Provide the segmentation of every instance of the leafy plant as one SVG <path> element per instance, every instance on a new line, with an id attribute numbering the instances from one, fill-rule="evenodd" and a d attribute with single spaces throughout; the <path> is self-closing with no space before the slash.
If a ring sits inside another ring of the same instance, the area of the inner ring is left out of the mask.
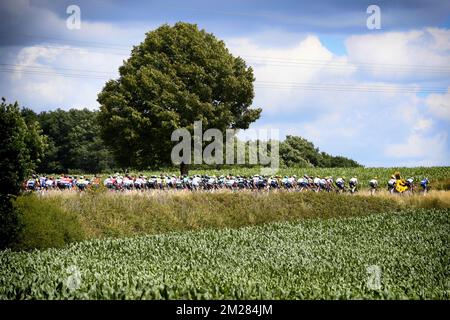
<path id="1" fill-rule="evenodd" d="M 0 251 L 0 299 L 231 299 L 449 299 L 450 225 L 450 209 L 432 210 L 417 209 L 402 212 L 343 218 L 303 220 L 299 222 L 282 222 L 238 229 L 208 229 L 197 232 L 183 232 L 123 239 L 102 239 L 73 244 L 62 249 L 27 252 Z"/>

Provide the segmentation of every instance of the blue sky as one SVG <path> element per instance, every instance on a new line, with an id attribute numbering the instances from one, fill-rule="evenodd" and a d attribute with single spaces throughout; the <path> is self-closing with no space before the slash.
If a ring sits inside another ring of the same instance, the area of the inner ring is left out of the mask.
<path id="1" fill-rule="evenodd" d="M 107 79 L 117 77 L 117 69 L 129 55 L 130 49 L 144 39 L 146 33 L 165 23 L 173 24 L 178 21 L 193 22 L 222 39 L 233 54 L 242 56 L 254 69 L 256 80 L 254 106 L 263 108 L 262 118 L 252 125 L 252 129 L 279 129 L 281 137 L 287 134 L 300 135 L 314 142 L 321 150 L 334 154 L 348 156 L 367 166 L 411 166 L 450 165 L 450 1 L 260 1 L 252 0 L 204 1 L 55 1 L 7 0 L 0 3 L 2 15 L 0 38 L 0 93 L 9 101 L 15 101 L 36 111 L 87 107 L 91 109 L 99 108 L 95 98 Z M 369 16 L 365 9 L 372 4 L 379 5 L 381 12 L 381 30 L 369 30 L 365 22 Z M 81 29 L 68 30 L 66 8 L 73 3 L 81 8 Z"/>

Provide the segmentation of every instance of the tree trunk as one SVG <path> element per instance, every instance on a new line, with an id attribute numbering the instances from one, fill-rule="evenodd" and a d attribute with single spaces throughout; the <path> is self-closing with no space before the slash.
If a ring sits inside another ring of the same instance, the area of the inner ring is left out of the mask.
<path id="1" fill-rule="evenodd" d="M 183 162 L 181 162 L 180 167 L 180 172 L 181 176 L 186 175 L 188 175 L 189 171 L 189 165 L 188 165 Z"/>

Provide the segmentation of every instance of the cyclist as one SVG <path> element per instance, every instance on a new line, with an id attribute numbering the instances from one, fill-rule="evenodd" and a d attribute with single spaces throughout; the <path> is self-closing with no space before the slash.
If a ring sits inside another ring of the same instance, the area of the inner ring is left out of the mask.
<path id="1" fill-rule="evenodd" d="M 80 191 L 84 191 L 88 185 L 89 183 L 90 182 L 83 177 L 85 176 L 79 176 L 81 177 L 77 180 L 76 185 Z"/>
<path id="2" fill-rule="evenodd" d="M 369 181 L 370 193 L 371 195 L 375 194 L 376 191 L 378 187 L 378 182 L 377 177 L 375 177 Z"/>
<path id="3" fill-rule="evenodd" d="M 406 186 L 408 187 L 408 191 L 412 192 L 410 193 L 414 192 L 415 188 L 414 183 L 414 179 L 413 177 L 409 177 L 411 178 L 406 179 Z"/>
<path id="4" fill-rule="evenodd" d="M 298 179 L 297 184 L 299 188 L 299 191 L 302 192 L 302 191 L 307 189 L 308 187 L 308 180 L 307 175 L 304 175 L 304 176 Z"/>
<path id="5" fill-rule="evenodd" d="M 132 178 L 128 175 L 126 175 L 123 180 L 123 186 L 125 190 L 132 190 L 133 188 L 134 182 Z"/>
<path id="6" fill-rule="evenodd" d="M 111 190 L 112 190 L 116 187 L 114 187 L 115 183 L 115 178 L 114 180 L 112 176 L 109 176 L 109 177 L 105 179 L 103 183 L 105 187 Z"/>
<path id="7" fill-rule="evenodd" d="M 349 181 L 350 192 L 353 193 L 355 193 L 357 190 L 358 182 L 357 177 L 352 177 Z"/>
<path id="8" fill-rule="evenodd" d="M 394 176 L 393 174 L 388 182 L 388 190 L 391 194 L 394 193 L 396 185 L 396 180 L 397 182 L 395 175 Z"/>
<path id="9" fill-rule="evenodd" d="M 192 186 L 193 190 L 197 191 L 198 190 L 199 190 L 201 183 L 201 177 L 199 175 L 195 175 L 192 180 Z"/>
<path id="10" fill-rule="evenodd" d="M 326 185 L 325 187 L 327 192 L 329 192 L 333 190 L 333 180 L 332 176 L 328 176 L 330 177 L 326 177 Z"/>
<path id="11" fill-rule="evenodd" d="M 32 178 L 28 179 L 26 183 L 26 189 L 32 191 L 36 191 L 38 187 L 38 182 L 36 177 L 33 173 Z"/>
<path id="12" fill-rule="evenodd" d="M 133 185 L 134 183 L 134 188 L 137 190 L 142 190 L 143 188 L 144 182 L 142 178 L 142 175 L 139 175 L 138 178 L 135 179 Z"/>
<path id="13" fill-rule="evenodd" d="M 430 188 L 429 184 L 429 182 L 428 178 L 424 178 L 420 183 L 421 189 L 422 187 L 422 191 L 425 195 L 429 190 Z"/>
<path id="14" fill-rule="evenodd" d="M 337 187 L 337 192 L 340 193 L 345 191 L 345 178 L 341 177 L 338 177 L 336 180 L 335 184 Z"/>
<path id="15" fill-rule="evenodd" d="M 322 177 L 324 178 L 321 178 L 319 182 L 320 190 L 326 190 L 327 184 L 327 177 Z"/>
<path id="16" fill-rule="evenodd" d="M 320 190 L 320 184 L 321 178 L 318 176 L 313 179 L 314 190 L 315 192 L 319 192 Z"/>

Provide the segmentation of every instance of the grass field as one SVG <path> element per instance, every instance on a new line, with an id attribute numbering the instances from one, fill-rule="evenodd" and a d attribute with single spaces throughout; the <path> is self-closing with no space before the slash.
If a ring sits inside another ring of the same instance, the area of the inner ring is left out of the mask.
<path id="1" fill-rule="evenodd" d="M 417 209 L 399 212 L 327 219 L 317 218 L 267 224 L 236 229 L 209 229 L 125 238 L 96 240 L 73 244 L 63 248 L 29 252 L 0 251 L 0 299 L 64 299 L 71 298 L 88 299 L 263 299 L 359 299 L 363 298 L 400 299 L 450 299 L 450 209 Z"/>
<path id="2" fill-rule="evenodd" d="M 186 231 L 207 228 L 236 228 L 280 221 L 291 221 L 307 218 L 324 218 L 358 216 L 389 211 L 396 211 L 409 208 L 450 208 L 450 192 L 433 191 L 426 196 L 421 195 L 407 196 L 394 196 L 381 192 L 376 196 L 369 196 L 365 191 L 356 196 L 331 193 L 318 193 L 279 192 L 275 193 L 241 192 L 234 193 L 227 191 L 214 193 L 170 192 L 129 192 L 123 193 L 105 192 L 90 192 L 84 193 L 55 191 L 42 196 L 34 195 L 18 197 L 16 203 L 22 213 L 21 217 L 24 227 L 16 249 L 27 249 L 53 247 L 60 247 L 71 242 L 106 237 L 127 237 L 136 235 L 157 234 L 175 231 Z"/>

